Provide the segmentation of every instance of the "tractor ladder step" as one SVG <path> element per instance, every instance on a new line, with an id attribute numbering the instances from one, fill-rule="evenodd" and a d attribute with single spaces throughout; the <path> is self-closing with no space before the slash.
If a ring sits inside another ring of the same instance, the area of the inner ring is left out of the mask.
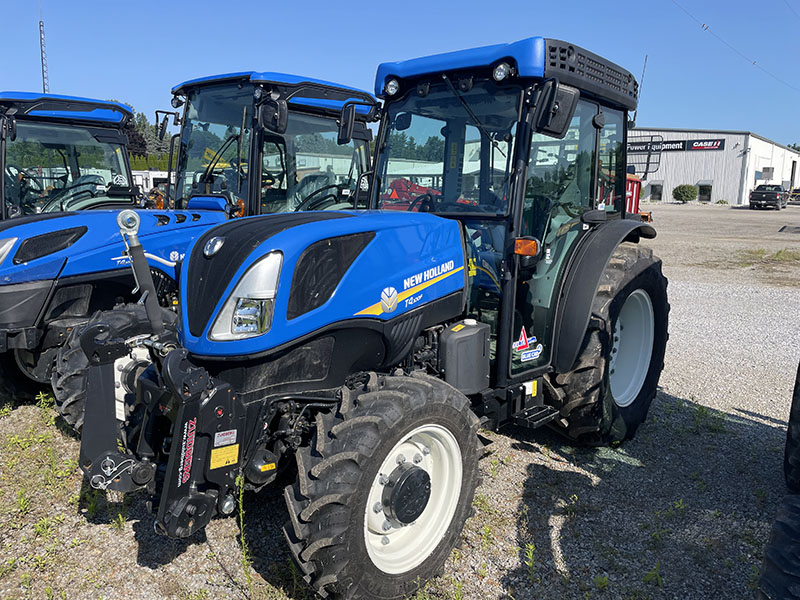
<path id="1" fill-rule="evenodd" d="M 540 427 L 554 420 L 559 417 L 559 411 L 550 406 L 538 405 L 520 411 L 512 415 L 512 421 L 514 425 L 532 429 Z"/>

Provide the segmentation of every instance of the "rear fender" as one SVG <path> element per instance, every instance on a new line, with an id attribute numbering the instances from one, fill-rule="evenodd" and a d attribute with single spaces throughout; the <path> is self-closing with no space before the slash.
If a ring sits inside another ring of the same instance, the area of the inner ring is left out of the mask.
<path id="1" fill-rule="evenodd" d="M 634 219 L 618 219 L 601 224 L 586 236 L 576 251 L 564 280 L 560 295 L 554 330 L 553 369 L 559 373 L 568 372 L 572 367 L 578 355 L 591 315 L 592 302 L 598 288 L 602 274 L 611 256 L 618 245 L 624 241 L 638 242 L 640 238 L 653 239 L 656 235 L 655 229 L 650 225 Z"/>

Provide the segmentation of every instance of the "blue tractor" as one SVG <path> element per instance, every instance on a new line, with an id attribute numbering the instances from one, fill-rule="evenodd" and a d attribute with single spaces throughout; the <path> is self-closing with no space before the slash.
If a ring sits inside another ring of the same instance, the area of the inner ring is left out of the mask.
<path id="1" fill-rule="evenodd" d="M 375 91 L 383 99 L 373 170 L 359 177 L 355 190 L 366 190 L 367 210 L 349 196 L 318 200 L 321 211 L 262 215 L 229 221 L 205 231 L 192 245 L 180 270 L 180 308 L 177 328 L 165 326 L 151 301 L 150 332 L 131 344 L 119 324 L 144 317 L 122 309 L 84 328 L 78 344 L 89 362 L 86 408 L 79 463 L 94 489 L 148 490 L 158 532 L 183 539 L 203 528 L 216 515 L 232 515 L 241 489 L 259 490 L 291 477 L 284 494 L 289 516 L 283 533 L 306 580 L 322 597 L 399 599 L 408 597 L 439 571 L 461 534 L 478 482 L 479 428 L 551 426 L 579 444 L 610 444 L 631 438 L 645 418 L 662 369 L 667 336 L 668 303 L 661 263 L 640 241 L 655 236 L 652 226 L 625 212 L 627 116 L 637 103 L 637 83 L 628 71 L 573 44 L 537 37 L 517 42 L 379 65 Z M 136 378 L 137 395 L 125 402 L 121 419 L 117 418 L 113 366 L 134 347 L 146 349 L 152 363 Z M 152 289 L 137 232 L 139 216 L 131 210 L 118 218 L 146 298 Z M 360 104 L 343 103 L 338 121 L 337 144 L 350 140 Z M 277 123 L 293 98 L 272 93 L 260 122 Z"/>
<path id="2" fill-rule="evenodd" d="M 133 116 L 129 108 L 119 103 L 49 94 L 18 92 L 0 92 L 0 311 L 0 394 L 28 400 L 50 382 L 54 355 L 72 330 L 99 309 L 110 308 L 118 301 L 132 299 L 132 277 L 115 222 L 119 210 L 143 205 L 129 168 L 126 130 Z M 205 211 L 143 212 L 141 237 L 148 242 L 148 255 L 159 300 L 166 305 L 176 302 L 175 265 L 199 231 L 225 219 L 224 214 Z"/>

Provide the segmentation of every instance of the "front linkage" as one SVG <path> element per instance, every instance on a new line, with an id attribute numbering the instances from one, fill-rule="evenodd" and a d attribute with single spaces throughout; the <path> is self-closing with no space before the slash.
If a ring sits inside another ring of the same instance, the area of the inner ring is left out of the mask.
<path id="1" fill-rule="evenodd" d="M 214 380 L 204 369 L 193 366 L 187 359 L 187 350 L 177 347 L 176 332 L 164 329 L 155 297 L 153 283 L 136 234 L 139 218 L 131 211 L 124 211 L 117 220 L 127 241 L 132 266 L 153 331 L 152 335 L 134 342 L 149 348 L 152 364 L 140 375 L 135 402 L 125 407 L 125 421 L 118 421 L 114 401 L 114 362 L 131 351 L 127 342 L 105 323 L 92 324 L 81 335 L 81 346 L 90 363 L 87 385 L 87 404 L 81 441 L 80 464 L 92 487 L 126 492 L 145 487 L 151 496 L 150 509 L 157 508 L 156 530 L 171 537 L 186 537 L 205 526 L 216 513 L 231 514 L 235 507 L 234 493 L 246 439 L 253 438 L 245 431 L 246 411 L 229 384 Z M 259 466 L 267 473 L 275 468 L 274 460 Z"/>

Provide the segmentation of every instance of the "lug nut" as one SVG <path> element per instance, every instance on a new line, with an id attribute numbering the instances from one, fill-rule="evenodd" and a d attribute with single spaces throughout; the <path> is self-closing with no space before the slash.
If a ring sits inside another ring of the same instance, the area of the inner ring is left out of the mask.
<path id="1" fill-rule="evenodd" d="M 388 532 L 392 527 L 391 523 L 387 520 L 385 520 L 382 526 L 382 528 L 384 532 Z"/>
<path id="2" fill-rule="evenodd" d="M 379 481 L 380 485 L 387 485 L 389 482 L 389 478 L 385 475 L 381 474 L 379 478 Z"/>
<path id="3" fill-rule="evenodd" d="M 382 504 L 381 502 L 378 502 L 374 505 L 373 510 L 376 513 L 380 513 L 383 509 Z"/>
<path id="4" fill-rule="evenodd" d="M 381 543 L 384 545 L 388 545 L 390 542 L 388 536 L 383 536 L 381 540 Z"/>
<path id="5" fill-rule="evenodd" d="M 425 456 L 429 455 L 431 452 L 430 448 L 426 446 L 424 446 L 422 451 Z"/>
<path id="6" fill-rule="evenodd" d="M 418 463 L 422 462 L 423 458 L 421 454 L 418 453 L 414 455 L 413 462 L 416 464 L 420 464 Z"/>
<path id="7" fill-rule="evenodd" d="M 400 454 L 397 458 L 397 464 L 402 464 L 406 462 L 406 459 L 404 455 L 402 454 Z"/>

